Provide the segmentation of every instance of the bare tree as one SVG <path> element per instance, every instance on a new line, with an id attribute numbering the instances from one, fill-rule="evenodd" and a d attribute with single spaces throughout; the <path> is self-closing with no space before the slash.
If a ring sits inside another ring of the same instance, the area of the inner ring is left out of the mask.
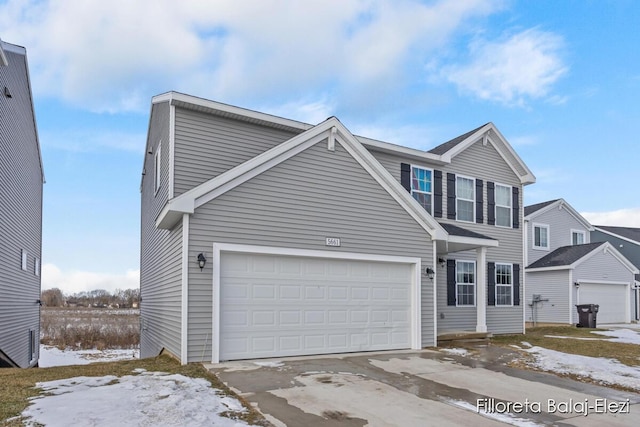
<path id="1" fill-rule="evenodd" d="M 41 296 L 41 301 L 43 305 L 50 307 L 60 307 L 64 305 L 65 301 L 64 296 L 62 292 L 59 288 L 54 288 L 42 291 Z"/>

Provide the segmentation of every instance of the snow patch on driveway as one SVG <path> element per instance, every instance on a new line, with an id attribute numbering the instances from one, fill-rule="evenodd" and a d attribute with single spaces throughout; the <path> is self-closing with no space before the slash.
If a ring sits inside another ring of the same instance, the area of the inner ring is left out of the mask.
<path id="1" fill-rule="evenodd" d="M 593 334 L 603 335 L 605 336 L 612 337 L 614 338 L 607 339 L 607 341 L 623 343 L 637 344 L 640 345 L 640 331 L 636 330 L 624 329 L 615 329 L 617 330 L 599 331 L 592 331 Z"/>

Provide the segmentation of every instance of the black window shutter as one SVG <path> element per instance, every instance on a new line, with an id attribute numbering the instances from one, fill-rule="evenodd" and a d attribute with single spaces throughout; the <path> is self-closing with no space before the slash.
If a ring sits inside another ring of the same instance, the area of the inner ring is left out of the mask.
<path id="1" fill-rule="evenodd" d="M 488 306 L 496 306 L 495 289 L 495 262 L 488 262 L 487 274 L 488 284 Z"/>
<path id="2" fill-rule="evenodd" d="M 518 229 L 520 224 L 519 221 L 519 210 L 520 212 L 519 203 L 519 188 L 517 187 L 512 187 L 512 195 L 513 217 L 513 228 Z"/>
<path id="3" fill-rule="evenodd" d="M 447 306 L 456 306 L 456 261 L 451 259 L 447 260 Z"/>
<path id="4" fill-rule="evenodd" d="M 456 218 L 456 175 L 452 173 L 447 173 L 447 218 L 455 220 Z"/>
<path id="5" fill-rule="evenodd" d="M 434 216 L 440 218 L 441 218 L 443 214 L 442 203 L 442 198 L 443 194 L 442 189 L 442 171 L 438 170 L 434 170 Z"/>
<path id="6" fill-rule="evenodd" d="M 402 163 L 401 164 L 401 185 L 409 192 L 411 192 L 411 168 L 410 164 Z"/>
<path id="7" fill-rule="evenodd" d="M 483 181 L 479 179 L 476 179 L 476 223 L 482 224 L 484 222 L 483 209 L 483 205 L 484 201 L 483 196 Z"/>
<path id="8" fill-rule="evenodd" d="M 520 304 L 520 264 L 513 264 L 513 306 L 519 306 Z"/>
<path id="9" fill-rule="evenodd" d="M 495 184 L 492 182 L 487 182 L 487 223 L 490 225 L 495 225 Z"/>

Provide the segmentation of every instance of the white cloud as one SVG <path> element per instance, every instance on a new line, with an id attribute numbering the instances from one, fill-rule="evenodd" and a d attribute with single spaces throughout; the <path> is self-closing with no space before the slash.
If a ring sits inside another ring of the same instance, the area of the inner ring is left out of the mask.
<path id="1" fill-rule="evenodd" d="M 479 98 L 509 105 L 524 105 L 528 98 L 542 98 L 548 95 L 553 84 L 569 71 L 561 56 L 561 51 L 564 43 L 562 38 L 555 34 L 534 29 L 529 29 L 513 35 L 502 41 L 477 40 L 470 44 L 471 62 L 464 66 L 453 66 L 445 68 L 442 73 L 450 81 L 456 84 L 464 92 L 471 93 Z M 550 97 L 549 102 L 562 102 L 562 97 Z"/>
<path id="2" fill-rule="evenodd" d="M 621 226 L 624 227 L 636 227 L 640 228 L 640 207 L 634 208 L 623 209 L 605 212 L 585 212 L 581 213 L 589 222 L 595 225 Z"/>
<path id="3" fill-rule="evenodd" d="M 101 0 L 9 0 L 0 6 L 0 26 L 3 30 L 3 40 L 27 46 L 35 94 L 61 98 L 70 104 L 100 112 L 136 111 L 147 112 L 150 96 L 170 90 L 177 90 L 217 99 L 233 100 L 257 96 L 278 96 L 306 91 L 311 85 L 356 88 L 357 95 L 366 96 L 374 86 L 377 92 L 385 92 L 403 82 L 400 77 L 410 63 L 422 63 L 426 57 L 456 34 L 470 18 L 487 15 L 502 7 L 501 2 L 486 0 L 443 0 L 428 4 L 415 0 L 348 0 L 337 2 L 314 0 L 305 1 L 247 0 L 240 6 L 233 0 L 210 1 L 188 0 L 177 2 L 170 0 L 115 0 L 108 2 Z"/>
<path id="4" fill-rule="evenodd" d="M 42 266 L 42 289 L 60 288 L 67 295 L 79 292 L 99 289 L 103 289 L 112 293 L 117 289 L 133 289 L 139 287 L 139 282 L 140 274 L 139 270 L 128 270 L 121 274 L 111 274 L 72 270 L 70 271 L 63 271 L 55 265 L 50 263 L 47 263 Z"/>

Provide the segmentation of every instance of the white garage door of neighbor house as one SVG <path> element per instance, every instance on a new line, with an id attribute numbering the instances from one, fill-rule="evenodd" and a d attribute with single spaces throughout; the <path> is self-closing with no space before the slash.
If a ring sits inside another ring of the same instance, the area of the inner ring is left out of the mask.
<path id="1" fill-rule="evenodd" d="M 579 290 L 579 304 L 599 304 L 599 310 L 596 317 L 597 324 L 614 323 L 623 323 L 629 320 L 626 318 L 630 303 L 627 298 L 627 286 L 618 284 L 599 284 L 581 283 Z"/>
<path id="2" fill-rule="evenodd" d="M 222 253 L 220 287 L 220 360 L 229 360 L 410 348 L 412 265 L 397 263 L 238 253 Z"/>

